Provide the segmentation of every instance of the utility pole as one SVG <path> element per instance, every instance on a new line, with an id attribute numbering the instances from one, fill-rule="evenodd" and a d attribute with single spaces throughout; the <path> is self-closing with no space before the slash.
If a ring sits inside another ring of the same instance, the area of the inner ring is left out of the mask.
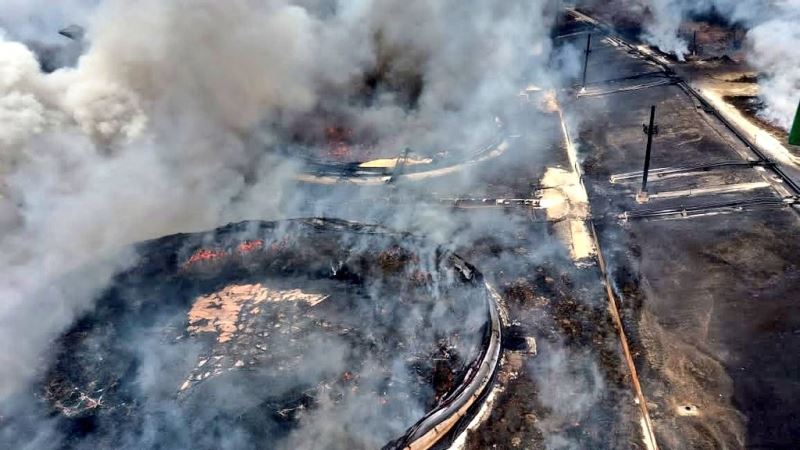
<path id="1" fill-rule="evenodd" d="M 587 36 L 587 40 L 585 52 L 585 55 L 583 71 L 582 86 L 584 88 L 586 87 L 587 71 L 588 67 L 589 55 L 591 52 L 591 39 L 592 35 L 590 32 Z"/>
<path id="2" fill-rule="evenodd" d="M 643 124 L 643 131 L 647 136 L 647 142 L 644 165 L 643 173 L 642 188 L 636 199 L 640 202 L 646 202 L 648 199 L 647 188 L 647 184 L 650 164 L 652 145 L 653 136 L 658 134 L 658 127 L 655 123 L 655 115 L 656 105 L 651 106 L 649 125 L 650 126 Z"/>
<path id="3" fill-rule="evenodd" d="M 402 155 L 399 155 L 395 162 L 395 166 L 390 177 L 385 183 L 390 184 L 397 182 L 399 176 L 403 174 L 411 149 L 407 147 L 404 151 Z"/>
<path id="4" fill-rule="evenodd" d="M 692 50 L 692 54 L 695 56 L 699 55 L 698 54 L 697 41 L 697 32 L 696 29 L 693 33 Z"/>

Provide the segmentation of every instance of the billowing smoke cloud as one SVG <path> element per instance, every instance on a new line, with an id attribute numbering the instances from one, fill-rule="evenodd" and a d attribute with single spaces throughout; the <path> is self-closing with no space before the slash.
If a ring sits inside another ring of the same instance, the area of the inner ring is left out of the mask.
<path id="1" fill-rule="evenodd" d="M 796 25 L 800 19 L 800 1 L 791 0 L 616 0 L 610 3 L 591 1 L 581 3 L 593 5 L 605 15 L 614 17 L 614 13 L 605 11 L 610 8 L 625 12 L 620 15 L 627 15 L 628 21 L 632 18 L 641 19 L 643 24 L 641 38 L 662 51 L 673 54 L 680 60 L 684 59 L 690 50 L 686 37 L 681 35 L 681 25 L 695 15 L 714 13 L 730 23 L 747 28 L 746 49 L 747 62 L 761 73 L 760 82 L 760 95 L 766 107 L 762 113 L 763 119 L 788 130 L 800 99 L 800 56 L 794 49 L 800 45 L 800 38 Z"/>
<path id="2" fill-rule="evenodd" d="M 81 52 L 82 46 L 81 42 L 71 40 L 55 32 L 73 24 L 82 23 L 87 15 L 97 6 L 99 0 L 67 0 L 56 2 L 49 2 L 45 0 L 9 0 L 0 3 L 0 37 L 21 41 L 28 47 L 36 53 L 44 70 L 50 71 L 58 67 L 74 65 Z"/>
<path id="3" fill-rule="evenodd" d="M 797 25 L 800 21 L 800 2 L 795 1 L 785 5 L 784 14 L 776 16 L 757 25 L 748 32 L 748 61 L 765 76 L 760 81 L 760 95 L 765 101 L 766 108 L 762 113 L 766 119 L 785 129 L 789 129 L 800 99 L 800 54 L 797 50 L 800 46 L 800 30 Z"/>
<path id="4" fill-rule="evenodd" d="M 118 250 L 131 242 L 175 232 L 205 229 L 243 218 L 273 219 L 293 215 L 281 201 L 295 167 L 266 149 L 285 144 L 286 128 L 319 111 L 342 111 L 374 129 L 385 130 L 394 144 L 430 147 L 453 141 L 469 146 L 494 126 L 491 120 L 526 79 L 543 76 L 550 49 L 546 2 L 398 1 L 178 0 L 109 1 L 4 2 L 0 9 L 2 33 L 0 47 L 0 263 L 0 399 L 16 393 L 41 369 L 42 356 L 54 336 L 92 306 L 91 300 L 117 270 L 132 261 Z M 73 22 L 86 26 L 86 49 L 76 65 L 45 73 L 33 42 L 58 43 L 57 30 Z M 84 267 L 78 280 L 72 275 L 77 267 Z"/>
<path id="5" fill-rule="evenodd" d="M 578 449 L 580 445 L 563 432 L 565 425 L 583 422 L 591 413 L 606 391 L 605 383 L 596 362 L 589 354 L 570 354 L 567 349 L 546 344 L 544 353 L 531 364 L 532 377 L 544 386 L 559 386 L 559 389 L 543 389 L 538 399 L 549 411 L 549 415 L 537 424 L 544 436 L 546 448 L 555 450 Z"/>
<path id="6" fill-rule="evenodd" d="M 645 23 L 643 38 L 650 43 L 665 52 L 675 54 L 681 61 L 689 52 L 689 43 L 678 34 L 681 24 L 692 15 L 715 12 L 735 23 L 749 24 L 762 12 L 769 0 L 734 1 L 730 0 L 702 0 L 698 1 L 684 0 L 646 0 L 646 4 L 650 11 L 650 19 Z"/>
<path id="7" fill-rule="evenodd" d="M 54 44 L 64 41 L 56 32 L 71 24 L 83 23 L 85 19 L 96 7 L 100 0 L 65 0 L 57 2 L 50 2 L 46 0 L 4 0 L 0 5 L 0 27 L 7 36 L 22 41 L 33 41 Z"/>
<path id="8" fill-rule="evenodd" d="M 796 0 L 748 0 L 742 1 L 718 0 L 691 1 L 687 0 L 647 0 L 652 18 L 646 23 L 643 38 L 663 51 L 675 54 L 681 60 L 689 52 L 688 41 L 679 36 L 679 29 L 683 21 L 695 14 L 715 12 L 731 22 L 740 24 L 749 29 L 747 36 L 747 59 L 752 66 L 764 75 L 760 83 L 760 94 L 765 103 L 764 118 L 780 127 L 789 128 L 800 98 L 800 56 L 795 50 L 800 44 L 800 34 L 796 25 L 800 19 L 800 3 Z"/>
<path id="9" fill-rule="evenodd" d="M 677 2 L 670 0 L 652 0 L 650 6 L 650 11 L 652 15 L 652 20 L 645 24 L 643 39 L 662 50 L 669 53 L 674 53 L 681 61 L 689 51 L 687 42 L 678 35 L 679 28 L 683 21 L 685 12 L 683 6 L 677 6 Z"/>

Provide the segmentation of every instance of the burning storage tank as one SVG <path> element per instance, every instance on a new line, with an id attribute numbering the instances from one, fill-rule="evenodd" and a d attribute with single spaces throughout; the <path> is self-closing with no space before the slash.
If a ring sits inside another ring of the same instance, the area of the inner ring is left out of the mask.
<path id="1" fill-rule="evenodd" d="M 391 124 L 374 123 L 352 111 L 335 110 L 331 111 L 313 111 L 278 129 L 281 144 L 277 150 L 288 158 L 301 161 L 303 169 L 299 180 L 307 183 L 326 184 L 345 182 L 360 184 L 382 184 L 401 178 L 413 180 L 445 175 L 470 165 L 492 159 L 503 154 L 509 146 L 510 129 L 500 117 L 488 115 L 479 127 L 464 141 L 455 138 L 453 142 L 442 143 L 439 129 L 434 133 L 428 128 L 431 124 L 415 124 L 410 119 Z"/>
<path id="2" fill-rule="evenodd" d="M 264 448 L 316 448 L 329 446 L 353 448 L 401 447 L 426 448 L 440 439 L 479 397 L 491 378 L 499 353 L 499 328 L 493 299 L 480 274 L 461 258 L 412 236 L 348 222 L 315 219 L 281 222 L 244 222 L 205 233 L 175 235 L 137 245 L 138 263 L 118 276 L 96 302 L 96 307 L 59 339 L 54 361 L 43 377 L 38 393 L 68 448 Z"/>

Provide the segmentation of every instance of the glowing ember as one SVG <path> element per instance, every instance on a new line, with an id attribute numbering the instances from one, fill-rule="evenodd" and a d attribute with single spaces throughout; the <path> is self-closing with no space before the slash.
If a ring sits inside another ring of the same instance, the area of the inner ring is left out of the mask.
<path id="1" fill-rule="evenodd" d="M 253 252 L 262 249 L 264 245 L 264 240 L 252 240 L 250 241 L 245 241 L 239 244 L 236 248 L 236 253 L 241 255 Z"/>
<path id="2" fill-rule="evenodd" d="M 211 261 L 218 260 L 225 257 L 227 254 L 224 250 L 220 250 L 198 249 L 184 264 L 184 266 L 189 266 L 201 262 Z"/>
<path id="3" fill-rule="evenodd" d="M 353 136 L 353 130 L 348 128 L 331 126 L 325 128 L 325 135 L 329 148 L 330 148 L 329 153 L 333 158 L 342 159 L 348 157 L 351 152 L 349 142 L 352 142 Z"/>
<path id="4" fill-rule="evenodd" d="M 232 252 L 221 249 L 208 249 L 202 248 L 195 251 L 192 255 L 183 265 L 184 269 L 197 263 L 218 261 L 234 254 L 242 256 L 264 249 L 264 240 L 247 240 L 238 244 Z M 279 242 L 270 246 L 270 251 L 278 251 L 285 246 L 285 243 Z"/>

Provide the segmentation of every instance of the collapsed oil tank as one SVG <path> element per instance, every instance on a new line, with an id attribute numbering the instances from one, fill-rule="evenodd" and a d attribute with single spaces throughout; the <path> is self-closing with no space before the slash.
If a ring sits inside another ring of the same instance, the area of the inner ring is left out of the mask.
<path id="1" fill-rule="evenodd" d="M 363 185 L 380 185 L 399 180 L 414 181 L 451 174 L 472 165 L 491 160 L 505 153 L 509 146 L 512 133 L 508 124 L 498 116 L 487 116 L 480 122 L 480 126 L 470 125 L 470 131 L 458 134 L 430 130 L 422 126 L 413 126 L 397 124 L 389 131 L 387 126 L 370 123 L 355 115 L 344 112 L 322 112 L 314 111 L 281 128 L 278 141 L 283 143 L 272 150 L 299 164 L 301 170 L 296 178 L 302 182 L 314 184 L 330 184 L 343 183 Z M 442 143 L 442 134 L 446 137 Z"/>
<path id="2" fill-rule="evenodd" d="M 492 294 L 475 268 L 453 254 L 413 236 L 349 222 L 313 219 L 278 222 L 245 222 L 202 233 L 174 235 L 136 245 L 137 263 L 117 276 L 88 313 L 57 341 L 55 358 L 41 380 L 36 395 L 47 409 L 64 448 L 332 448 L 427 447 L 435 443 L 481 394 L 497 363 L 499 332 Z"/>

